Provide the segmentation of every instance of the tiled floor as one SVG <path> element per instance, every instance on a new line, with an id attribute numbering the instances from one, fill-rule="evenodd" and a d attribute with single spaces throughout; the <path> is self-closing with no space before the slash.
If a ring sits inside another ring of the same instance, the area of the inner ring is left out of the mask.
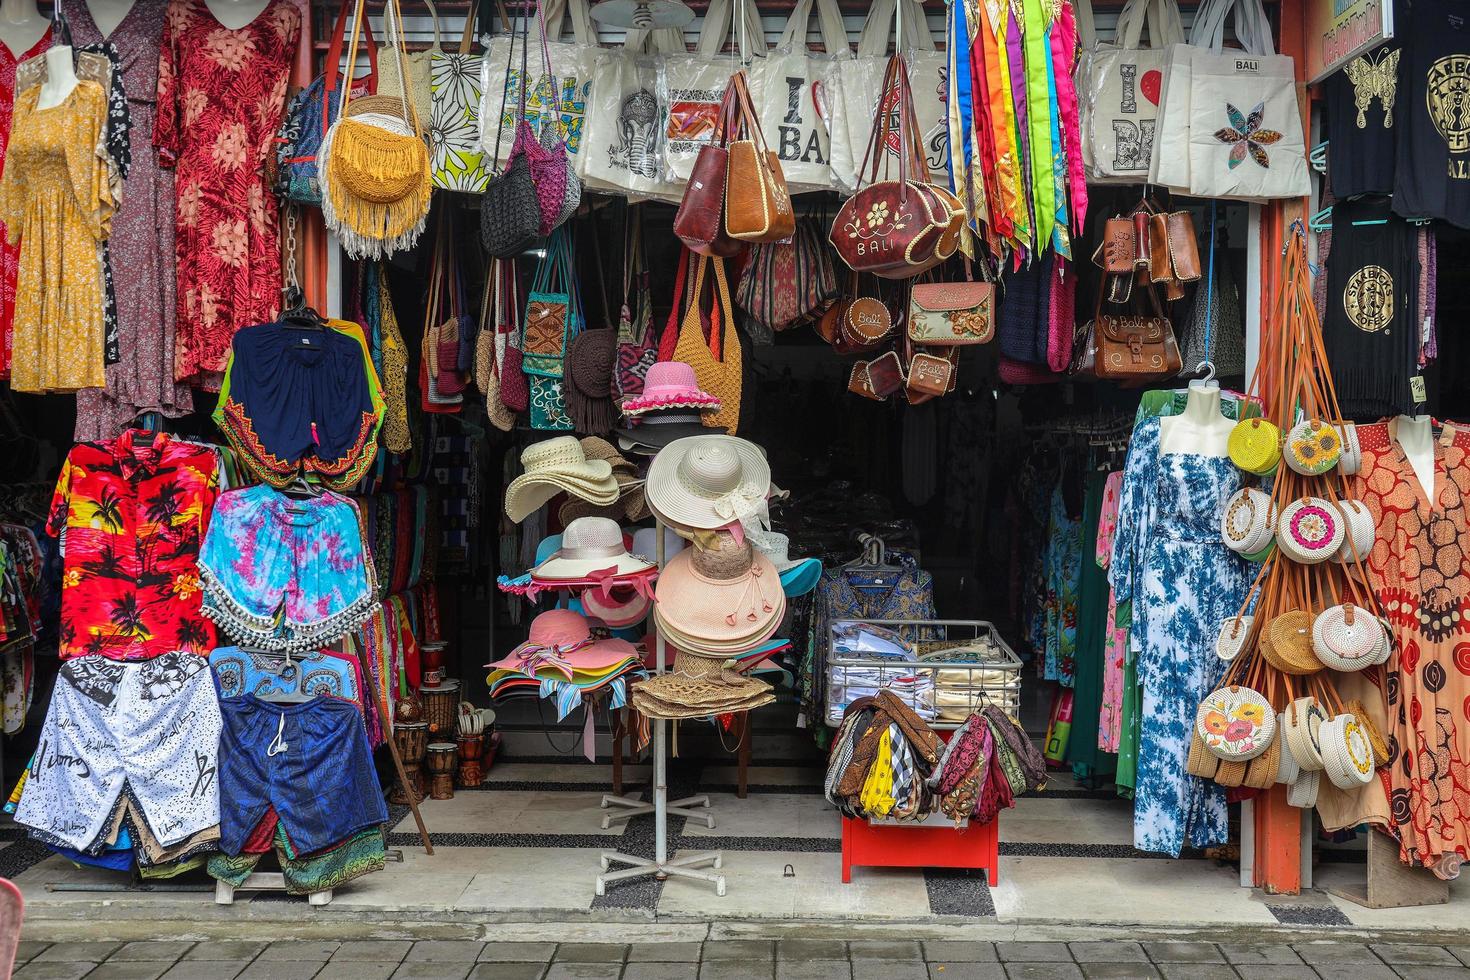
<path id="1" fill-rule="evenodd" d="M 472 941 L 222 942 L 45 943 L 22 942 L 14 980 L 234 980 L 408 980 L 413 977 L 440 980 L 722 980 L 1014 980 L 1296 980 L 1337 980 L 1346 976 L 1366 980 L 1470 980 L 1470 947 L 1340 944 L 1254 945 L 1243 944 L 1102 942 L 1015 942 L 867 940 L 835 937 L 822 939 L 593 944 L 541 942 L 485 943 Z"/>
<path id="2" fill-rule="evenodd" d="M 656 921 L 679 925 L 714 920 L 763 922 L 837 920 L 880 927 L 911 923 L 1134 926 L 1152 929 L 1247 929 L 1296 924 L 1416 931 L 1470 930 L 1470 877 L 1453 885 L 1449 906 L 1372 912 L 1315 890 L 1285 905 L 1240 887 L 1237 869 L 1192 853 L 1177 861 L 1133 851 L 1131 804 L 1061 777 L 1002 815 L 999 881 L 989 882 L 979 873 L 858 868 L 850 884 L 840 883 L 840 818 L 821 796 L 822 769 L 813 767 L 751 767 L 749 797 L 734 797 L 735 768 L 679 762 L 670 767 L 670 796 L 708 792 L 717 822 L 712 830 L 677 817 L 669 822 L 670 846 L 676 850 L 722 849 L 727 895 L 699 882 L 642 880 L 610 887 L 606 898 L 593 897 L 600 851 L 652 855 L 653 821 L 646 816 L 601 829 L 601 798 L 610 781 L 610 766 L 527 758 L 495 765 L 484 788 L 422 805 L 437 853 L 425 856 L 407 808 L 395 808 L 391 844 L 403 854 L 385 870 L 338 889 L 331 905 L 313 915 L 392 913 L 394 922 L 413 921 L 411 913 L 479 920 Z M 183 880 L 195 891 L 56 891 L 54 886 L 126 885 L 120 874 L 73 867 L 0 826 L 0 873 L 18 881 L 35 921 L 106 915 L 109 905 L 135 917 L 189 915 L 194 909 L 225 923 L 238 914 L 291 916 L 302 900 L 242 893 L 245 910 L 214 909 L 203 874 Z M 1318 886 L 1363 878 L 1363 865 L 1339 854 L 1316 868 Z M 629 793 L 646 792 L 647 767 L 628 767 Z"/>

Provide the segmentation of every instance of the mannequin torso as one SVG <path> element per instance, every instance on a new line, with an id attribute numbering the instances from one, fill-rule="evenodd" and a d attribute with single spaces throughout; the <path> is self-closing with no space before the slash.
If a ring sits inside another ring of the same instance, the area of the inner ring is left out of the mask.
<path id="1" fill-rule="evenodd" d="M 60 105 L 69 97 L 79 82 L 75 69 L 73 57 L 73 49 L 69 46 L 57 45 L 47 50 L 45 54 L 47 74 L 41 88 L 37 103 L 37 110 L 49 109 Z"/>
<path id="2" fill-rule="evenodd" d="M 1437 497 L 1435 456 L 1432 417 L 1424 416 L 1397 416 L 1394 437 L 1407 458 L 1431 506 L 1435 504 Z"/>
<path id="3" fill-rule="evenodd" d="M 1234 423 L 1221 413 L 1221 394 L 1218 382 L 1190 382 L 1186 409 L 1181 415 L 1163 417 L 1160 422 L 1160 453 L 1165 455 L 1173 453 L 1187 453 L 1206 456 L 1223 457 L 1228 456 L 1228 442 Z"/>
<path id="4" fill-rule="evenodd" d="M 93 21 L 105 41 L 120 25 L 135 5 L 138 0 L 84 0 Z"/>
<path id="5" fill-rule="evenodd" d="M 19 58 L 40 40 L 51 22 L 38 11 L 36 0 L 0 0 L 0 39 L 15 58 Z"/>
<path id="6" fill-rule="evenodd" d="M 205 4 L 217 21 L 229 30 L 239 30 L 247 26 L 263 13 L 272 0 L 205 0 Z"/>

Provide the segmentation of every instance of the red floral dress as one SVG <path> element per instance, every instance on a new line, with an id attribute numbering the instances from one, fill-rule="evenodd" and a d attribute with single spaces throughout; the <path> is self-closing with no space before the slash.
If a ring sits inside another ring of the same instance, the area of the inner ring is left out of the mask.
<path id="1" fill-rule="evenodd" d="M 301 25 L 300 11 L 291 0 L 273 0 L 255 20 L 237 31 L 222 26 L 202 0 L 171 0 L 164 24 L 153 140 L 162 166 L 176 168 L 176 236 L 178 315 L 174 377 L 217 390 L 234 333 L 241 327 L 275 319 L 280 305 L 281 273 L 277 211 L 264 170 L 281 118 Z"/>
<path id="2" fill-rule="evenodd" d="M 16 297 L 16 284 L 19 267 L 20 244 L 10 244 L 4 222 L 0 220 L 0 379 L 10 378 L 13 343 L 13 321 Z M 11 130 L 16 78 L 19 63 L 42 53 L 51 46 L 52 30 L 48 27 L 39 40 L 29 49 L 17 58 L 5 43 L 0 43 L 0 173 L 3 173 L 3 163 Z"/>
<path id="3" fill-rule="evenodd" d="M 1390 799 L 1392 829 L 1401 842 L 1401 857 L 1408 863 L 1433 866 L 1447 852 L 1470 858 L 1470 432 L 1448 424 L 1435 444 L 1434 490 L 1426 492 L 1392 433 L 1393 421 L 1357 427 L 1363 458 L 1357 487 L 1376 520 L 1377 534 L 1368 569 L 1394 633 L 1396 649 L 1386 677 L 1390 724 L 1390 761 L 1383 771 Z"/>

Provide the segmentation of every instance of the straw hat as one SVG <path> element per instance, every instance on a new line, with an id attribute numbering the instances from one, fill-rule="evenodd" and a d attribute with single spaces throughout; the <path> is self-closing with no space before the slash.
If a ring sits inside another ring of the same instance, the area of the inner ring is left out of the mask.
<path id="1" fill-rule="evenodd" d="M 764 455 L 754 443 L 729 435 L 702 435 L 675 440 L 663 448 L 654 459 L 648 473 L 647 492 L 651 510 L 672 526 L 699 530 L 714 530 L 748 518 L 766 523 L 767 497 L 770 491 L 770 467 Z"/>
<path id="2" fill-rule="evenodd" d="M 701 412 L 718 412 L 722 405 L 719 398 L 700 389 L 693 366 L 679 361 L 661 361 L 650 366 L 641 392 L 623 400 L 622 411 L 627 418 L 636 418 L 650 412 L 675 408 L 694 409 Z"/>
<path id="3" fill-rule="evenodd" d="M 643 480 L 639 477 L 637 465 L 624 457 L 614 445 L 599 436 L 588 436 L 580 440 L 587 460 L 605 460 L 612 466 L 613 476 L 619 487 L 619 499 L 611 505 L 599 505 L 577 498 L 569 498 L 559 507 L 558 515 L 564 526 L 581 517 L 598 516 L 638 523 L 652 515 L 649 509 Z"/>
<path id="4" fill-rule="evenodd" d="M 779 576 L 769 559 L 753 550 L 749 543 L 737 545 L 731 536 L 721 535 L 716 549 L 690 548 L 666 561 L 657 585 L 654 626 L 681 651 L 721 660 L 750 649 L 773 636 L 785 612 L 786 600 Z"/>
<path id="5" fill-rule="evenodd" d="M 571 522 L 563 532 L 561 546 L 551 557 L 540 563 L 532 571 L 533 579 L 545 581 L 572 581 L 585 579 L 594 573 L 612 569 L 616 576 L 632 575 L 647 572 L 655 567 L 652 562 L 629 554 L 624 546 L 622 531 L 614 520 L 601 517 L 584 517 Z"/>
<path id="6" fill-rule="evenodd" d="M 605 460 L 588 460 L 580 442 L 573 436 L 560 436 L 526 446 L 521 455 L 523 473 L 507 487 L 504 503 L 505 514 L 518 524 L 561 491 L 600 505 L 612 504 L 619 497 L 619 487 L 613 476 L 611 464 Z"/>
<path id="7" fill-rule="evenodd" d="M 715 434 L 724 434 L 729 430 L 719 427 L 705 426 L 701 420 L 702 416 L 697 410 L 681 409 L 666 409 L 649 412 L 639 417 L 639 424 L 635 427 L 614 429 L 621 450 L 651 457 L 672 441 L 688 437 Z"/>
<path id="8" fill-rule="evenodd" d="M 721 661 L 689 656 L 676 655 L 673 671 L 631 685 L 630 701 L 636 709 L 650 718 L 673 720 L 752 710 L 775 701 L 775 696 L 771 685 L 721 666 Z"/>

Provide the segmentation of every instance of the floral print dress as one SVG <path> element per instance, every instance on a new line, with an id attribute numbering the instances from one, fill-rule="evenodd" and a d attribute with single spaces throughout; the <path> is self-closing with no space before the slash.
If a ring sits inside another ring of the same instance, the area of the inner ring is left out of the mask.
<path id="1" fill-rule="evenodd" d="M 1248 564 L 1225 547 L 1220 535 L 1220 518 L 1226 499 L 1242 485 L 1242 474 L 1228 458 L 1185 453 L 1160 454 L 1161 419 L 1149 418 L 1135 426 L 1126 462 L 1109 578 L 1118 600 L 1133 603 L 1130 636 L 1143 689 L 1135 797 L 1134 842 L 1138 849 L 1178 856 L 1184 846 L 1203 847 L 1228 841 L 1227 806 L 1222 787 L 1185 773 L 1194 715 L 1199 702 L 1218 685 L 1225 666 L 1214 652 L 1212 639 L 1220 622 L 1237 612 L 1249 588 Z"/>
<path id="2" fill-rule="evenodd" d="M 1120 749 L 1122 733 L 1125 662 L 1127 654 L 1127 630 L 1118 626 L 1117 594 L 1110 589 L 1104 640 L 1103 691 L 1099 722 L 1098 747 L 1103 751 L 1116 753 Z M 1117 528 L 1123 480 L 1123 471 L 1109 473 L 1105 483 L 1096 544 L 1095 559 L 1098 566 L 1106 570 L 1111 564 L 1113 544 Z"/>
<path id="3" fill-rule="evenodd" d="M 20 249 L 19 244 L 12 244 L 5 233 L 5 223 L 0 219 L 0 380 L 10 376 L 13 341 L 13 322 Z M 20 63 L 41 54 L 51 46 L 52 30 L 48 27 L 41 37 L 28 50 L 17 56 L 4 43 L 0 43 L 0 161 L 5 156 L 12 128 L 17 69 Z"/>
<path id="4" fill-rule="evenodd" d="M 1045 652 L 1043 677 L 1069 687 L 1073 685 L 1077 641 L 1078 591 L 1080 586 L 1082 541 L 1081 522 L 1068 514 L 1061 485 L 1054 488 L 1051 498 L 1048 545 L 1046 557 L 1046 597 L 1044 634 Z"/>
<path id="5" fill-rule="evenodd" d="M 213 16 L 204 0 L 171 0 L 164 22 L 153 139 L 161 165 L 176 170 L 176 238 L 178 315 L 174 377 L 217 390 L 234 334 L 241 327 L 274 320 L 282 299 L 277 210 L 265 172 L 267 157 L 273 153 L 301 25 L 301 12 L 291 0 L 273 0 L 253 21 L 239 29 L 228 29 Z"/>
<path id="6" fill-rule="evenodd" d="M 1379 771 L 1388 784 L 1392 827 L 1406 862 L 1430 867 L 1449 853 L 1470 859 L 1470 432 L 1448 424 L 1435 442 L 1433 489 L 1424 488 L 1396 438 L 1396 420 L 1357 427 L 1363 459 L 1355 487 L 1376 521 L 1376 541 L 1368 560 L 1368 572 L 1393 630 L 1395 651 L 1388 665 L 1387 694 L 1391 731 L 1389 764 Z"/>

